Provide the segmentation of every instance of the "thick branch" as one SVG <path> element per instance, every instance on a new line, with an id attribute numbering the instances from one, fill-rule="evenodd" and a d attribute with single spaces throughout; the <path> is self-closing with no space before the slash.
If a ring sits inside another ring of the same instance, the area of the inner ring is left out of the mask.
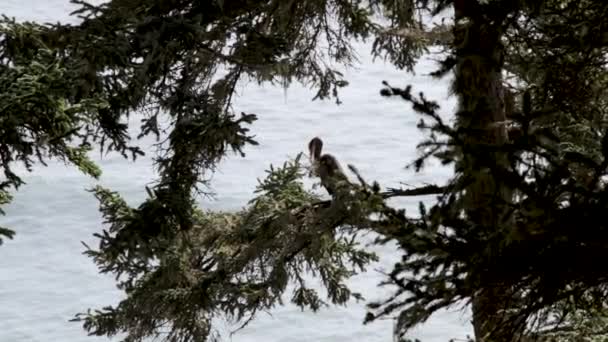
<path id="1" fill-rule="evenodd" d="M 405 189 L 389 188 L 388 191 L 381 193 L 383 198 L 387 198 L 405 196 L 416 196 L 436 194 L 441 194 L 449 191 L 450 187 L 448 186 L 439 186 L 433 184 L 411 189 Z"/>

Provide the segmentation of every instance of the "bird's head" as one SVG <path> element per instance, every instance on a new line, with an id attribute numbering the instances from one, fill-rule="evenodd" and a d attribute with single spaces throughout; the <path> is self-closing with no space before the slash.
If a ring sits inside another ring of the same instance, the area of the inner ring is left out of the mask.
<path id="1" fill-rule="evenodd" d="M 310 159 L 313 161 L 319 160 L 321 153 L 323 145 L 323 143 L 321 139 L 317 137 L 314 137 L 308 144 Z"/>

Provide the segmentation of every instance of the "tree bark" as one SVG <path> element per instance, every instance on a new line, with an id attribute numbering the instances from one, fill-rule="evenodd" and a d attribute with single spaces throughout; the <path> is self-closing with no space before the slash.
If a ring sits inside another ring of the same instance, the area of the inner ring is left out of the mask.
<path id="1" fill-rule="evenodd" d="M 459 111 L 456 117 L 456 128 L 473 129 L 472 133 L 463 138 L 470 147 L 482 144 L 505 144 L 508 140 L 508 133 L 506 125 L 505 104 L 503 98 L 502 72 L 504 47 L 501 42 L 502 30 L 501 26 L 506 16 L 505 12 L 490 10 L 489 5 L 482 5 L 476 0 L 455 0 L 454 46 L 457 60 L 454 89 L 459 101 Z M 463 149 L 458 167 L 464 172 L 464 177 L 470 177 L 473 181 L 465 191 L 464 199 L 467 217 L 480 226 L 480 239 L 489 234 L 503 216 L 504 212 L 499 206 L 490 205 L 488 199 L 498 194 L 505 202 L 512 202 L 512 195 L 487 168 L 487 160 L 508 167 L 506 156 L 496 152 L 481 153 Z M 512 305 L 507 289 L 482 274 L 479 286 L 472 296 L 473 323 L 476 341 L 485 342 L 505 342 L 514 340 L 517 332 L 503 328 L 507 314 L 505 310 Z"/>

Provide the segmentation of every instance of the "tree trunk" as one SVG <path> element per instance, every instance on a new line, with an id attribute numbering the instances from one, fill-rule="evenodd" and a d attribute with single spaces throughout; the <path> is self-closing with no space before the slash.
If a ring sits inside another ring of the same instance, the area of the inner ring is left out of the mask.
<path id="1" fill-rule="evenodd" d="M 463 137 L 469 146 L 480 144 L 504 144 L 508 139 L 504 104 L 502 78 L 503 57 L 504 49 L 501 43 L 501 26 L 505 15 L 496 10 L 488 11 L 490 5 L 481 5 L 475 0 L 454 0 L 455 15 L 454 40 L 457 59 L 455 85 L 455 89 L 459 102 L 459 112 L 456 118 L 457 128 L 474 129 L 473 133 Z M 466 215 L 481 226 L 480 239 L 491 232 L 503 215 L 503 210 L 498 206 L 489 205 L 488 199 L 499 194 L 502 200 L 512 202 L 512 196 L 488 170 L 486 159 L 508 167 L 506 156 L 496 153 L 471 153 L 471 150 L 463 150 L 459 166 L 464 173 L 463 177 L 470 177 L 473 181 L 465 191 Z M 473 323 L 476 341 L 485 342 L 490 341 L 495 342 L 512 341 L 516 335 L 514 331 L 503 328 L 506 316 L 504 309 L 511 307 L 506 289 L 481 275 L 481 283 L 472 299 Z"/>

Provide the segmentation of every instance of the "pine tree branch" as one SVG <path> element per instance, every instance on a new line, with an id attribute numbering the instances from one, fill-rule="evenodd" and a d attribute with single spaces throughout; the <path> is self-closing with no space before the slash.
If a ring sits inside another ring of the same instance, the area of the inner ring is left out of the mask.
<path id="1" fill-rule="evenodd" d="M 390 188 L 386 191 L 381 193 L 382 197 L 386 199 L 386 198 L 406 196 L 418 196 L 436 194 L 441 194 L 450 189 L 450 186 L 440 186 L 432 184 L 428 185 L 411 189 L 406 189 Z"/>
<path id="2" fill-rule="evenodd" d="M 453 36 L 452 31 L 453 27 L 452 25 L 440 24 L 429 30 L 411 27 L 407 28 L 385 29 L 381 33 L 408 39 L 413 39 L 419 41 L 423 41 L 428 44 L 449 45 L 453 40 Z"/>

